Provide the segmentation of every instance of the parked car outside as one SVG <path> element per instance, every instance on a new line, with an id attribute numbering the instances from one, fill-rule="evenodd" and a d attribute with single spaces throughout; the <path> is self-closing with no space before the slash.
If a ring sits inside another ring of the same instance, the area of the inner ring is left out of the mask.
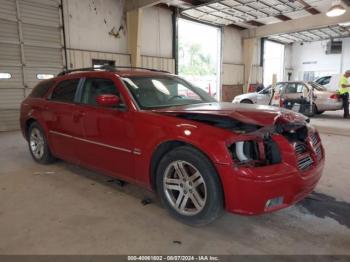
<path id="1" fill-rule="evenodd" d="M 277 83 L 277 87 L 280 91 L 281 100 L 287 100 L 291 99 L 304 98 L 304 93 L 308 94 L 312 88 L 313 89 L 314 97 L 313 104 L 314 102 L 314 110 L 313 108 L 315 114 L 320 114 L 326 111 L 334 111 L 342 109 L 342 104 L 341 100 L 335 91 L 328 91 L 322 86 L 314 82 L 292 81 L 287 82 L 281 82 Z M 253 103 L 265 105 L 268 105 L 271 99 L 271 88 L 270 86 L 259 92 L 243 94 L 235 97 L 232 103 Z"/>
<path id="2" fill-rule="evenodd" d="M 295 112 L 275 107 L 256 105 L 235 105 L 231 103 L 219 103 L 202 90 L 174 75 L 160 71 L 103 67 L 97 71 L 65 72 L 53 79 L 40 82 L 22 103 L 20 119 L 22 132 L 28 142 L 30 153 L 35 161 L 42 164 L 51 163 L 56 158 L 89 168 L 124 181 L 138 184 L 156 192 L 172 215 L 183 222 L 192 225 L 203 225 L 214 221 L 224 210 L 245 215 L 255 215 L 275 211 L 291 205 L 306 197 L 315 187 L 321 176 L 325 162 L 324 151 L 318 132 L 308 124 L 308 118 Z"/>

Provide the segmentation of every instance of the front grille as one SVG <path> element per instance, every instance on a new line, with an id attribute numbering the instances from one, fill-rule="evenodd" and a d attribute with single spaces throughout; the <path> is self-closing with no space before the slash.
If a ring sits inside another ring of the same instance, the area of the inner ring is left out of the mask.
<path id="1" fill-rule="evenodd" d="M 297 162 L 298 166 L 299 169 L 303 171 L 307 170 L 308 168 L 312 166 L 313 162 L 312 157 L 311 158 L 310 154 L 306 154 L 303 156 L 299 157 Z"/>
<path id="2" fill-rule="evenodd" d="M 316 133 L 312 133 L 309 137 L 310 144 L 308 143 L 295 143 L 294 147 L 297 160 L 297 165 L 299 169 L 299 170 L 304 171 L 308 170 L 314 163 L 315 161 L 319 162 L 323 157 L 323 155 L 322 148 L 320 143 L 320 139 L 317 133 L 315 132 Z M 315 155 L 316 153 L 316 157 L 312 157 Z"/>
<path id="3" fill-rule="evenodd" d="M 316 146 L 318 144 L 319 140 L 317 133 L 312 133 L 314 134 L 311 134 L 310 138 L 313 146 Z"/>
<path id="4" fill-rule="evenodd" d="M 318 162 L 319 161 L 322 159 L 322 156 L 323 158 L 321 146 L 318 146 L 315 150 Z"/>
<path id="5" fill-rule="evenodd" d="M 306 147 L 305 145 L 301 143 L 297 143 L 295 146 L 295 151 L 297 155 L 301 154 L 305 152 L 306 152 Z"/>
<path id="6" fill-rule="evenodd" d="M 312 166 L 313 162 L 313 160 L 310 153 L 308 153 L 308 151 L 307 146 L 303 143 L 296 143 L 295 146 L 295 151 L 297 159 L 297 164 L 299 169 L 303 171 L 307 170 L 308 168 Z"/>

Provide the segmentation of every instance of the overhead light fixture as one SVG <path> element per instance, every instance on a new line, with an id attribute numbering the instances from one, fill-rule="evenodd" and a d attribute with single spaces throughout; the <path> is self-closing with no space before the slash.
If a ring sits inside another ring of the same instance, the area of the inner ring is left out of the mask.
<path id="1" fill-rule="evenodd" d="M 326 15 L 329 17 L 335 17 L 343 15 L 346 11 L 346 10 L 342 4 L 341 1 L 334 1 L 332 4 L 331 8 L 327 11 Z"/>

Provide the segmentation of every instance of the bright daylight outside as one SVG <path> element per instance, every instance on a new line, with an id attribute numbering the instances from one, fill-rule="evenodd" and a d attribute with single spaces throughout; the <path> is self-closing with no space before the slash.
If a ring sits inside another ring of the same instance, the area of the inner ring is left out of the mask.
<path id="1" fill-rule="evenodd" d="M 195 85 L 203 89 L 211 95 L 218 99 L 220 98 L 220 71 L 221 49 L 221 31 L 219 28 L 198 23 L 183 19 L 179 19 L 179 28 L 178 55 L 179 75 L 183 77 Z"/>
<path id="2" fill-rule="evenodd" d="M 264 72 L 263 83 L 265 87 L 272 84 L 272 78 L 275 73 L 277 77 L 277 81 L 283 81 L 284 71 L 283 64 L 284 66 L 284 53 L 285 49 L 284 45 L 275 42 L 269 41 L 265 41 L 264 50 Z"/>

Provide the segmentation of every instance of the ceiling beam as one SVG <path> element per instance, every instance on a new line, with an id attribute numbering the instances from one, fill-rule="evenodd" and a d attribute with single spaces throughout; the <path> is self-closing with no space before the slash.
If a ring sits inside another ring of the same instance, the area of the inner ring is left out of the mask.
<path id="1" fill-rule="evenodd" d="M 337 17 L 328 17 L 324 14 L 319 14 L 311 16 L 308 16 L 279 23 L 271 24 L 250 29 L 245 30 L 241 31 L 244 38 L 250 38 L 259 37 L 257 38 L 265 37 L 276 34 L 289 33 L 294 32 L 298 32 L 307 30 L 322 27 L 326 27 L 331 25 L 335 25 L 339 23 L 342 23 L 350 21 L 350 7 L 348 7 L 347 11 L 344 15 Z"/>
<path id="2" fill-rule="evenodd" d="M 127 0 L 129 1 L 125 1 L 125 11 L 129 12 L 130 11 L 137 9 L 149 7 L 162 3 L 163 3 L 167 2 L 163 0 Z"/>
<path id="3" fill-rule="evenodd" d="M 233 24 L 228 25 L 226 26 L 229 27 L 239 30 L 244 30 L 248 29 L 245 27 Z"/>
<path id="4" fill-rule="evenodd" d="M 320 14 L 321 12 L 316 9 L 303 0 L 295 0 L 297 1 L 303 5 L 306 11 L 313 15 Z"/>
<path id="5" fill-rule="evenodd" d="M 274 17 L 282 21 L 286 21 L 293 20 L 291 18 L 286 16 L 282 14 L 278 15 L 277 15 Z"/>
<path id="6" fill-rule="evenodd" d="M 252 20 L 244 22 L 250 25 L 260 27 L 258 26 L 263 26 L 266 24 L 257 21 Z"/>

